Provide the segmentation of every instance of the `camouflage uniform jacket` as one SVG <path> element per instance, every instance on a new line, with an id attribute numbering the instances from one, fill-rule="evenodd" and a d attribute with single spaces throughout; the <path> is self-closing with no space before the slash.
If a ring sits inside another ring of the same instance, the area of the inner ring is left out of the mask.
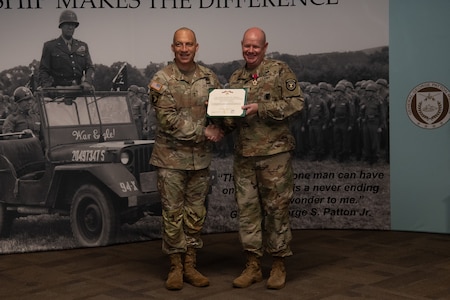
<path id="1" fill-rule="evenodd" d="M 239 118 L 225 120 L 225 125 L 232 129 L 237 127 L 237 138 L 235 144 L 235 149 L 239 155 L 248 157 L 253 156 L 266 156 L 293 150 L 295 147 L 295 140 L 290 130 L 289 123 L 289 117 L 301 111 L 304 105 L 304 101 L 303 94 L 298 83 L 295 75 L 286 63 L 277 60 L 269 59 L 265 59 L 255 70 L 249 71 L 244 67 L 239 69 L 232 74 L 230 80 L 230 88 L 247 88 L 247 104 L 254 103 L 258 103 L 258 113 L 256 114 Z"/>
<path id="2" fill-rule="evenodd" d="M 220 88 L 220 84 L 216 75 L 208 68 L 198 65 L 190 81 L 187 81 L 174 62 L 156 73 L 149 85 L 153 107 L 154 107 L 158 124 L 158 129 L 150 163 L 156 166 L 182 170 L 199 170 L 209 167 L 212 155 L 212 143 L 205 138 L 204 129 L 208 122 L 206 114 L 206 102 L 208 98 L 210 88 Z"/>

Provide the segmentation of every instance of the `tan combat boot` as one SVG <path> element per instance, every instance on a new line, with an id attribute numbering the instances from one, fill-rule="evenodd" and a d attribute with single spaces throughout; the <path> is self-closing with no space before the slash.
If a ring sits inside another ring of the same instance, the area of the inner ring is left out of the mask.
<path id="1" fill-rule="evenodd" d="M 171 254 L 169 255 L 170 261 L 170 269 L 167 280 L 166 279 L 165 285 L 168 290 L 181 290 L 183 286 L 183 266 L 181 262 L 181 254 L 179 253 L 174 253 L 176 254 Z"/>
<path id="2" fill-rule="evenodd" d="M 196 270 L 196 249 L 192 248 L 188 248 L 186 253 L 184 265 L 184 281 L 196 287 L 205 287 L 209 285 L 209 281 L 208 278 L 201 274 L 200 272 Z"/>
<path id="3" fill-rule="evenodd" d="M 257 255 L 253 253 L 247 252 L 247 260 L 246 267 L 243 271 L 239 277 L 235 278 L 233 282 L 233 286 L 239 288 L 244 288 L 249 286 L 254 283 L 262 281 L 262 272 L 260 266 L 260 261 Z"/>
<path id="4" fill-rule="evenodd" d="M 282 257 L 274 257 L 274 259 L 270 276 L 267 282 L 267 288 L 270 289 L 281 289 L 285 286 L 286 274 L 284 263 L 284 258 Z"/>

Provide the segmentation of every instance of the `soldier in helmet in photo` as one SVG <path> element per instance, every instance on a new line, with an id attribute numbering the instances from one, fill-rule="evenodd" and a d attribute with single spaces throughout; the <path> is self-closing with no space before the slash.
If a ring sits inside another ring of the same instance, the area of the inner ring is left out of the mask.
<path id="1" fill-rule="evenodd" d="M 9 96 L 3 95 L 3 93 L 4 92 L 0 91 L 0 133 L 2 132 L 2 128 L 3 124 L 9 113 L 8 108 L 9 110 Z"/>
<path id="2" fill-rule="evenodd" d="M 378 89 L 378 94 L 383 104 L 385 115 L 385 120 L 386 128 L 382 131 L 381 136 L 380 146 L 385 152 L 384 157 L 389 164 L 390 158 L 390 145 L 389 141 L 390 139 L 389 135 L 390 129 L 389 131 L 390 126 L 389 103 L 389 85 L 387 80 L 383 78 L 379 78 L 376 82 Z"/>
<path id="3" fill-rule="evenodd" d="M 314 161 L 322 161 L 325 156 L 325 132 L 328 127 L 329 119 L 329 109 L 327 104 L 325 100 L 320 97 L 320 88 L 316 85 L 312 85 L 310 89 L 310 97 L 307 104 L 307 125 L 309 129 L 308 135 L 309 133 L 310 150 L 312 155 L 311 160 Z"/>
<path id="4" fill-rule="evenodd" d="M 380 136 L 385 127 L 385 113 L 383 103 L 377 94 L 378 88 L 376 84 L 371 82 L 366 87 L 365 100 L 362 104 L 360 110 L 363 127 L 363 152 L 365 161 L 370 164 L 374 164 L 378 161 L 380 153 Z"/>
<path id="5" fill-rule="evenodd" d="M 349 160 L 350 150 L 350 137 L 354 120 L 354 108 L 352 103 L 349 98 L 345 93 L 346 87 L 343 83 L 338 83 L 334 89 L 335 91 L 335 95 L 334 100 L 331 106 L 331 121 L 333 133 L 333 138 L 334 152 L 338 161 L 343 162 Z"/>
<path id="6" fill-rule="evenodd" d="M 2 128 L 2 134 L 17 132 L 25 132 L 27 137 L 33 134 L 39 137 L 40 125 L 40 119 L 38 114 L 33 111 L 34 99 L 32 92 L 28 88 L 21 86 L 16 89 L 13 94 L 14 100 L 17 106 L 16 110 L 9 115 L 8 116 L 5 121 Z M 7 136 L 3 137 L 4 139 L 13 138 L 20 138 L 20 135 L 15 135 L 13 136 Z"/>
<path id="7" fill-rule="evenodd" d="M 145 115 L 146 117 L 145 108 L 145 104 L 142 100 L 139 94 L 139 88 L 138 86 L 133 84 L 129 86 L 127 96 L 129 100 L 131 106 L 133 118 L 137 128 L 138 129 L 139 139 L 143 138 L 144 121 Z"/>
<path id="8" fill-rule="evenodd" d="M 93 88 L 93 84 L 94 68 L 89 51 L 88 45 L 84 42 L 73 38 L 74 33 L 79 24 L 76 14 L 70 10 L 66 10 L 61 13 L 59 20 L 59 27 L 61 30 L 61 35 L 56 39 L 44 43 L 39 70 L 39 82 L 41 88 L 64 86 L 79 86 L 85 90 L 89 90 Z"/>
<path id="9" fill-rule="evenodd" d="M 5 95 L 0 95 L 0 119 L 6 119 L 9 113 L 8 109 L 9 103 L 9 96 Z"/>

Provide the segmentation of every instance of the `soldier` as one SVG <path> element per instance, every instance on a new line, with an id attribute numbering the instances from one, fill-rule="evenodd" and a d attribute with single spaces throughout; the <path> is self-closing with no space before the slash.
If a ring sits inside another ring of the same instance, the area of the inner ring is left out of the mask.
<path id="1" fill-rule="evenodd" d="M 209 69 L 196 63 L 194 59 L 199 46 L 194 32 L 187 28 L 180 28 L 175 32 L 171 48 L 175 57 L 173 62 L 157 72 L 149 84 L 152 101 L 152 105 L 155 109 L 158 126 L 156 139 L 150 162 L 158 168 L 158 188 L 161 196 L 163 220 L 162 237 L 162 248 L 164 253 L 169 255 L 171 267 L 165 285 L 168 290 L 178 290 L 183 288 L 183 280 L 197 287 L 209 286 L 209 279 L 195 269 L 196 261 L 196 251 L 203 246 L 200 235 L 206 216 L 205 199 L 209 189 L 209 168 L 212 156 L 212 145 L 210 141 L 216 142 L 222 138 L 223 134 L 218 127 L 208 123 L 206 112 L 206 102 L 208 98 L 210 88 L 219 88 L 220 84 L 216 75 Z M 186 254 L 182 265 L 182 254 Z"/>
<path id="2" fill-rule="evenodd" d="M 138 96 L 141 100 L 144 106 L 144 111 L 147 111 L 147 109 L 149 105 L 149 97 L 147 89 L 144 87 L 139 86 L 138 89 Z"/>
<path id="3" fill-rule="evenodd" d="M 377 84 L 378 88 L 378 93 L 380 97 L 383 102 L 388 102 L 389 100 L 389 87 L 388 83 L 386 79 L 380 78 L 381 79 L 377 79 L 375 83 Z"/>
<path id="4" fill-rule="evenodd" d="M 61 13 L 59 21 L 59 27 L 62 33 L 59 38 L 44 43 L 39 70 L 39 75 L 40 87 L 46 87 L 67 86 L 80 85 L 83 89 L 88 90 L 93 88 L 93 84 L 94 68 L 89 51 L 88 45 L 84 42 L 73 38 L 74 31 L 79 25 L 76 14 L 72 11 L 66 10 Z"/>
<path id="5" fill-rule="evenodd" d="M 366 94 L 364 102 L 361 107 L 361 116 L 363 127 L 363 142 L 364 150 L 363 152 L 365 160 L 371 164 L 375 163 L 379 160 L 380 142 L 380 136 L 385 124 L 385 116 L 383 104 L 379 98 L 377 92 L 377 87 L 375 83 L 369 83 L 366 87 Z"/>
<path id="6" fill-rule="evenodd" d="M 362 80 L 355 83 L 354 97 L 355 119 L 355 125 L 353 130 L 352 145 L 352 149 L 354 154 L 357 161 L 361 160 L 363 156 L 363 126 L 361 118 L 361 107 L 363 107 L 364 100 L 365 96 L 365 89 L 367 85 L 367 80 Z"/>
<path id="7" fill-rule="evenodd" d="M 39 115 L 32 111 L 32 107 L 34 102 L 34 98 L 31 91 L 27 88 L 22 86 L 15 89 L 13 94 L 14 100 L 17 105 L 17 109 L 8 116 L 5 121 L 2 128 L 2 133 L 8 133 L 19 132 L 24 131 L 30 135 L 33 133 L 37 136 L 39 136 L 40 128 L 40 120 Z M 6 139 L 11 138 L 19 138 L 19 135 L 15 136 L 5 137 Z"/>
<path id="8" fill-rule="evenodd" d="M 390 128 L 389 130 L 390 125 L 389 106 L 389 87 L 388 83 L 386 79 L 381 78 L 376 81 L 378 88 L 378 94 L 383 104 L 384 108 L 386 124 L 385 125 L 385 130 L 382 131 L 381 136 L 381 146 L 385 151 L 385 159 L 389 164 L 390 158 L 390 151 L 389 134 Z"/>
<path id="9" fill-rule="evenodd" d="M 334 99 L 333 95 L 334 89 L 331 85 L 325 82 L 319 82 L 317 86 L 319 87 L 319 97 L 324 100 L 328 108 L 328 112 L 330 109 L 333 104 Z M 323 132 L 324 138 L 324 157 L 330 154 L 334 157 L 333 148 L 333 131 L 332 124 L 328 123 L 326 127 Z M 328 121 L 331 122 L 331 119 L 328 119 Z"/>
<path id="10" fill-rule="evenodd" d="M 342 80 L 341 82 L 345 87 L 345 95 L 349 101 L 351 106 L 353 110 L 353 124 L 351 124 L 352 129 L 350 133 L 349 141 L 350 147 L 350 152 L 355 156 L 356 160 L 360 160 L 361 158 L 362 139 L 362 135 L 358 121 L 360 102 L 360 98 L 357 91 L 360 89 L 361 82 L 355 83 L 355 86 L 347 80 Z"/>
<path id="11" fill-rule="evenodd" d="M 310 96 L 307 108 L 307 123 L 309 130 L 309 134 L 310 148 L 312 155 L 312 160 L 315 161 L 315 160 L 319 161 L 323 160 L 325 153 L 325 148 L 324 133 L 328 126 L 329 118 L 329 111 L 327 103 L 320 97 L 319 91 L 319 87 L 316 85 L 312 85 L 310 89 Z"/>
<path id="12" fill-rule="evenodd" d="M 350 150 L 350 136 L 354 120 L 354 111 L 353 106 L 349 99 L 345 94 L 345 87 L 342 83 L 335 86 L 335 93 L 334 102 L 331 107 L 331 113 L 333 133 L 333 138 L 334 152 L 338 161 L 341 162 L 345 161 L 349 158 Z"/>
<path id="13" fill-rule="evenodd" d="M 5 119 L 8 115 L 8 114 L 9 96 L 5 95 L 0 95 L 0 119 Z"/>
<path id="14" fill-rule="evenodd" d="M 147 89 L 144 87 L 138 87 L 138 91 L 137 93 L 138 97 L 142 102 L 143 109 L 142 114 L 143 114 L 142 119 L 142 139 L 152 140 L 155 138 L 156 126 L 157 120 L 156 122 L 156 117 L 154 109 L 149 102 L 149 95 Z"/>
<path id="15" fill-rule="evenodd" d="M 133 118 L 137 128 L 138 132 L 139 139 L 143 138 L 144 123 L 144 119 L 146 116 L 145 108 L 145 104 L 141 99 L 140 95 L 139 94 L 139 87 L 136 85 L 130 85 L 127 96 L 130 102 Z"/>
<path id="16" fill-rule="evenodd" d="M 246 266 L 241 275 L 234 279 L 233 287 L 243 288 L 262 280 L 260 261 L 265 249 L 273 258 L 272 269 L 267 284 L 268 289 L 282 289 L 285 285 L 286 273 L 283 258 L 293 255 L 290 248 L 291 234 L 288 207 L 293 194 L 293 175 L 291 151 L 295 149 L 295 140 L 290 131 L 289 118 L 303 109 L 304 99 L 295 75 L 285 62 L 266 58 L 265 53 L 268 45 L 264 32 L 259 28 L 250 28 L 245 32 L 241 45 L 245 65 L 234 72 L 229 80 L 230 88 L 244 88 L 248 90 L 247 104 L 242 107 L 245 111 L 245 117 L 237 119 L 227 118 L 224 121 L 226 125 L 235 130 L 236 137 L 233 169 L 236 197 L 239 213 L 239 233 L 241 242 L 247 257 Z"/>
<path id="17" fill-rule="evenodd" d="M 2 94 L 0 94 L 0 132 L 2 132 L 2 127 L 5 120 L 9 113 L 8 110 L 9 100 L 9 96 L 6 96 Z"/>
<path id="18" fill-rule="evenodd" d="M 303 109 L 301 113 L 294 115 L 290 117 L 290 127 L 296 142 L 295 145 L 294 154 L 296 158 L 303 158 L 307 153 L 307 146 L 308 144 L 307 139 L 307 135 L 305 129 L 306 120 L 305 119 L 306 114 L 303 113 L 307 110 Z M 305 82 L 300 82 L 299 84 L 304 96 L 304 103 L 306 104 L 308 100 L 307 100 L 309 96 L 306 91 L 309 83 Z"/>
<path id="19" fill-rule="evenodd" d="M 311 87 L 315 85 L 308 82 L 306 86 L 303 88 L 301 88 L 304 96 L 304 107 L 301 112 L 301 143 L 300 148 L 302 152 L 304 157 L 307 157 L 310 151 L 309 133 L 308 118 L 308 103 L 310 102 L 311 92 L 310 94 L 311 88 Z M 296 147 L 298 146 L 297 144 Z"/>

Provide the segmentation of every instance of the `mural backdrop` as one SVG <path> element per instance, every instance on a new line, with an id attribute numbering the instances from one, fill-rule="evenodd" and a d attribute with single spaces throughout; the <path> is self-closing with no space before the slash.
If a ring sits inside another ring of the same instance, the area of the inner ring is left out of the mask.
<path id="1" fill-rule="evenodd" d="M 58 18 L 63 9 L 71 9 L 77 14 L 80 25 L 76 30 L 74 37 L 88 43 L 91 55 L 97 70 L 96 84 L 104 90 L 112 87 L 112 80 L 121 66 L 126 65 L 128 72 L 128 85 L 135 84 L 145 86 L 158 68 L 172 60 L 170 48 L 174 30 L 185 26 L 195 30 L 200 47 L 196 60 L 213 67 L 225 86 L 230 73 L 241 64 L 240 41 L 247 27 L 258 26 L 265 30 L 269 46 L 267 52 L 269 56 L 286 61 L 296 73 L 306 95 L 313 83 L 320 86 L 327 105 L 331 106 L 334 87 L 338 82 L 346 83 L 356 104 L 363 100 L 358 90 L 369 81 L 384 80 L 389 84 L 389 2 L 365 0 L 323 0 L 319 1 L 297 0 L 282 1 L 172 0 L 74 1 L 66 0 L 56 1 L 30 0 L 26 1 L 0 1 L 0 54 L 0 81 L 3 94 L 11 94 L 15 83 L 27 82 L 32 69 L 38 65 L 44 41 L 59 37 Z M 387 230 L 391 228 L 390 192 L 389 97 L 383 98 L 386 114 L 385 125 L 379 134 L 380 142 L 377 160 L 366 160 L 363 149 L 363 124 L 356 114 L 350 133 L 351 153 L 344 160 L 336 154 L 333 136 L 333 123 L 330 119 L 324 129 L 324 153 L 319 158 L 314 151 L 314 136 L 308 133 L 308 122 L 300 116 L 292 119 L 292 128 L 297 140 L 294 163 L 295 175 L 295 187 L 290 209 L 292 229 L 328 228 L 377 229 Z M 68 217 L 62 216 L 38 215 L 16 220 L 10 237 L 0 240 L 0 253 L 6 253 L 78 247 L 71 235 Z M 209 198 L 209 207 L 205 233 L 237 231 L 237 214 L 234 196 L 232 169 L 232 138 L 217 145 L 212 168 L 217 171 L 217 181 Z M 135 224 L 122 226 L 118 243 L 158 238 L 160 233 L 160 217 L 148 216 Z M 17 74 L 26 74 L 21 78 L 17 78 Z"/>

